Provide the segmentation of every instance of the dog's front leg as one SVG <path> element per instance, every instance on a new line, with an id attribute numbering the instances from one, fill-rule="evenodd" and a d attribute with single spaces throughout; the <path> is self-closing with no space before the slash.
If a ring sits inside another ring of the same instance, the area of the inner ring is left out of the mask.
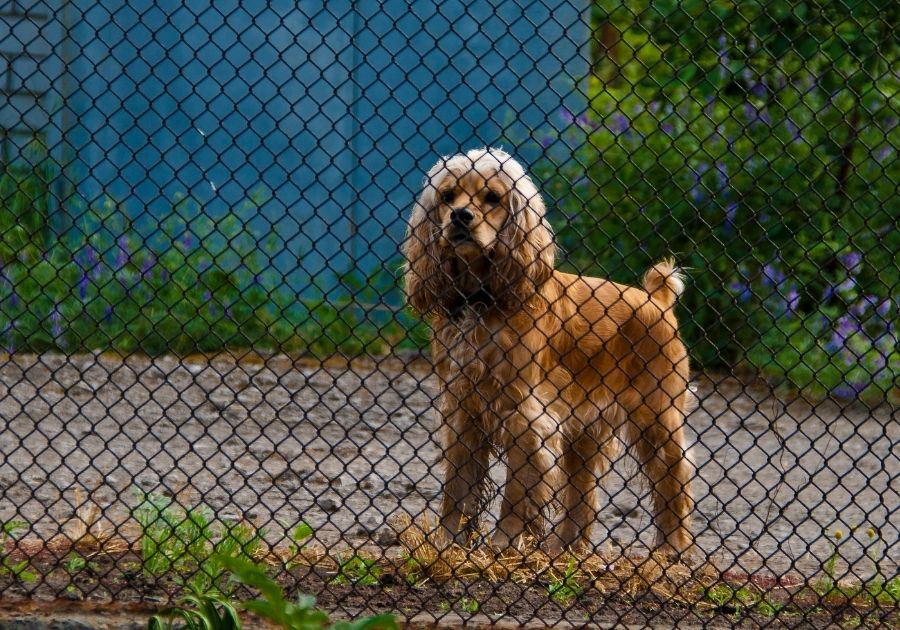
<path id="1" fill-rule="evenodd" d="M 444 451 L 444 491 L 439 519 L 445 545 L 453 541 L 464 545 L 467 532 L 477 525 L 477 514 L 485 487 L 488 470 L 490 447 L 482 429 L 475 424 L 465 409 L 459 408 L 447 418 L 443 427 L 441 439 Z"/>
<path id="2" fill-rule="evenodd" d="M 505 452 L 508 466 L 508 476 L 497 529 L 493 536 L 492 543 L 495 549 L 502 550 L 515 544 L 517 538 L 526 533 L 540 539 L 545 535 L 545 521 L 543 512 L 548 506 L 557 486 L 560 437 L 557 424 L 534 396 L 528 398 L 506 417 L 501 419 L 500 442 Z"/>

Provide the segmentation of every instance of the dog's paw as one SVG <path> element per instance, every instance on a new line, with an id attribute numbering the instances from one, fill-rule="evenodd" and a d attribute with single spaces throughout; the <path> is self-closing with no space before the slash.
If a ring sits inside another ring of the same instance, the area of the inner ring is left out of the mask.
<path id="1" fill-rule="evenodd" d="M 588 555 L 593 549 L 590 544 L 582 539 L 577 540 L 572 544 L 563 541 L 557 534 L 551 533 L 549 537 L 541 544 L 541 548 L 547 555 L 552 560 L 568 557 Z"/>
<path id="2" fill-rule="evenodd" d="M 469 541 L 469 536 L 468 531 L 464 529 L 455 533 L 445 526 L 440 526 L 436 532 L 432 539 L 432 543 L 438 551 L 445 551 L 455 544 L 465 548 Z"/>
<path id="3" fill-rule="evenodd" d="M 498 528 L 490 538 L 489 546 L 494 553 L 498 555 L 513 547 L 513 541 L 514 537 L 510 535 Z"/>

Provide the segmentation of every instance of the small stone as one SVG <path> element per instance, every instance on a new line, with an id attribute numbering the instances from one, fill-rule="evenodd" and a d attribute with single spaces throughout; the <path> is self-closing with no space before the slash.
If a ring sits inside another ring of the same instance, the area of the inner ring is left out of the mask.
<path id="1" fill-rule="evenodd" d="M 381 585 L 388 586 L 393 585 L 397 583 L 396 575 L 393 573 L 386 573 L 381 576 L 380 581 Z"/>
<path id="2" fill-rule="evenodd" d="M 332 498 L 327 497 L 325 498 L 321 498 L 317 500 L 317 506 L 325 512 L 329 514 L 335 513 L 339 510 L 339 506 L 337 502 Z"/>
<path id="3" fill-rule="evenodd" d="M 382 529 L 375 535 L 375 542 L 383 547 L 387 547 L 395 545 L 398 541 L 397 534 L 393 531 L 389 529 Z"/>

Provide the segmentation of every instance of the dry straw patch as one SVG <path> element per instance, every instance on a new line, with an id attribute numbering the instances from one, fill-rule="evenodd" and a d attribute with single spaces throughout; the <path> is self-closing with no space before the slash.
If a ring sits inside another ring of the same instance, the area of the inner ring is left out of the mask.
<path id="1" fill-rule="evenodd" d="M 80 488 L 74 490 L 75 498 L 75 513 L 62 527 L 62 532 L 54 536 L 46 543 L 36 540 L 22 541 L 21 545 L 31 544 L 47 548 L 58 553 L 74 549 L 83 553 L 102 553 L 115 554 L 127 551 L 134 547 L 117 530 L 109 520 L 103 518 L 102 508 Z"/>
<path id="2" fill-rule="evenodd" d="M 667 600 L 695 603 L 702 600 L 705 590 L 721 581 L 718 571 L 707 563 L 694 567 L 656 555 L 645 557 L 624 556 L 610 551 L 550 556 L 528 540 L 518 548 L 495 553 L 489 545 L 474 543 L 464 547 L 454 543 L 444 548 L 437 539 L 437 529 L 427 516 L 412 518 L 404 514 L 393 523 L 406 556 L 414 561 L 402 569 L 406 574 L 420 569 L 428 578 L 441 583 L 450 579 L 469 580 L 483 579 L 492 582 L 512 581 L 519 583 L 554 583 L 568 576 L 583 585 L 592 585 L 603 593 L 616 593 L 634 597 L 651 592 Z M 574 569 L 570 564 L 574 557 Z"/>

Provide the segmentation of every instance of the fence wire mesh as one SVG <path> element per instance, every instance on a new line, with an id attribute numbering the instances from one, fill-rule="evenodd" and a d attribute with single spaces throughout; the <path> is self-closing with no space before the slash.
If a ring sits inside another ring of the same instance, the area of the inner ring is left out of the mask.
<path id="1" fill-rule="evenodd" d="M 338 618 L 393 612 L 398 618 L 463 623 L 753 625 L 896 625 L 900 602 L 898 268 L 898 7 L 888 1 L 520 1 L 221 3 L 167 0 L 146 6 L 114 0 L 0 0 L 0 345 L 0 594 L 5 599 L 58 598 L 170 605 L 190 589 L 231 594 L 232 557 L 262 565 L 290 595 L 309 593 Z"/>

